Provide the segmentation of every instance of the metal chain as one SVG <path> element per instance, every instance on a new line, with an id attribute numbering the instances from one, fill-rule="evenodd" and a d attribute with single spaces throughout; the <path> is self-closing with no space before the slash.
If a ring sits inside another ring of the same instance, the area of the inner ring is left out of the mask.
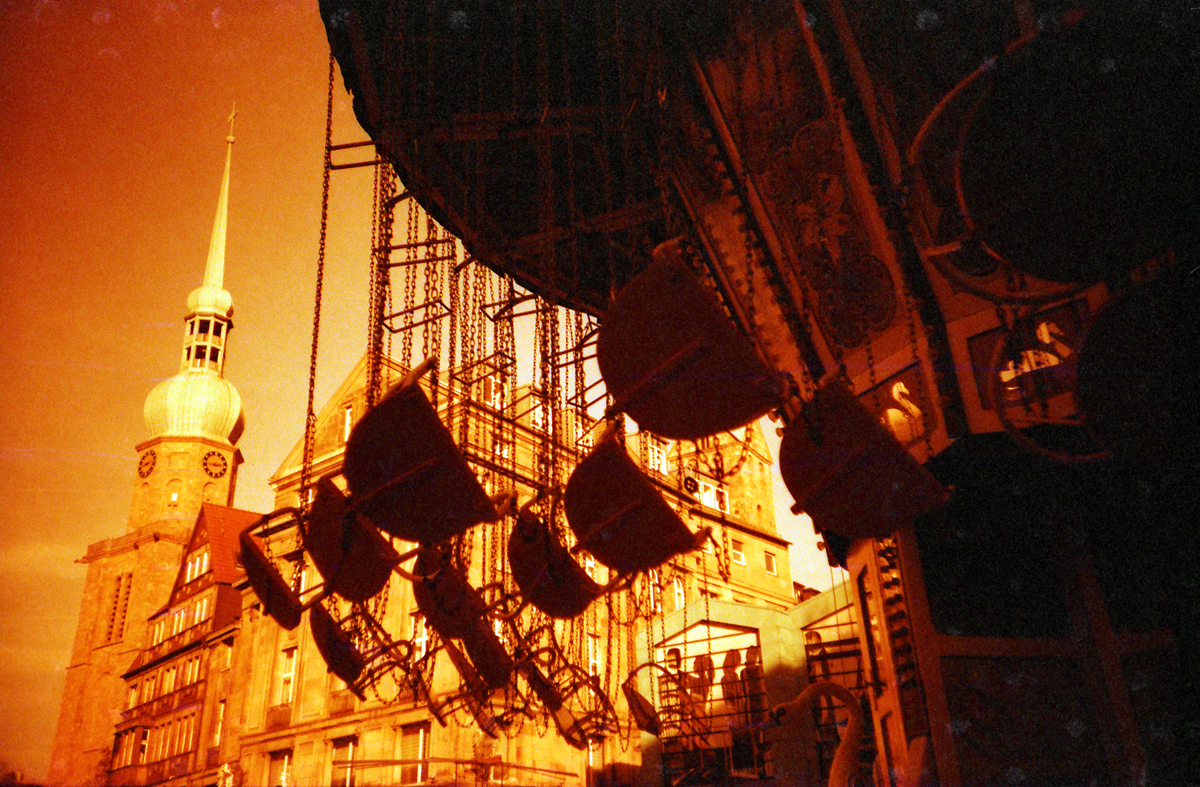
<path id="1" fill-rule="evenodd" d="M 318 248 L 308 383 L 305 428 L 299 492 L 299 508 L 305 516 L 309 510 L 308 493 L 314 455 L 316 426 L 315 397 L 316 372 L 320 331 L 320 321 L 327 233 L 332 150 L 332 130 L 335 60 L 331 52 L 328 69 L 326 119 Z M 303 536 L 302 525 L 300 531 Z"/>
<path id="2" fill-rule="evenodd" d="M 412 368 L 415 363 L 413 356 L 413 329 L 416 286 L 417 267 L 415 263 L 417 252 L 416 246 L 419 234 L 418 226 L 418 206 L 415 200 L 410 200 L 409 204 L 407 229 L 408 263 L 405 267 L 404 276 L 402 308 L 404 312 L 404 331 L 402 339 L 401 361 L 405 368 Z"/>

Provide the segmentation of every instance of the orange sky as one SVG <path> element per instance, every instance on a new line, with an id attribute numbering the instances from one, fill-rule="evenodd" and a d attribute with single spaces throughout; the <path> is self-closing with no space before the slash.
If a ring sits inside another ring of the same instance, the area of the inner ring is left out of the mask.
<path id="1" fill-rule="evenodd" d="M 235 300 L 234 326 L 225 373 L 242 395 L 248 426 L 239 444 L 244 456 L 235 505 L 265 512 L 273 502 L 266 481 L 298 437 L 303 423 L 317 242 L 328 49 L 314 0 L 8 0 L 0 3 L 0 328 L 0 370 L 6 406 L 0 411 L 0 736 L 0 760 L 32 781 L 44 779 L 85 570 L 74 562 L 90 543 L 125 532 L 136 458 L 133 446 L 148 436 L 140 410 L 151 387 L 177 371 L 186 296 L 201 281 L 220 179 L 228 110 L 237 102 L 225 285 Z M 367 169 L 334 175 L 317 406 L 363 352 L 365 336 L 370 197 Z M 335 97 L 335 141 L 362 140 L 339 77 Z M 792 572 L 808 584 L 828 585 L 828 570 L 818 561 L 810 573 Z M 812 533 L 789 527 L 782 535 L 812 543 Z M 777 502 L 780 523 L 792 518 Z"/>

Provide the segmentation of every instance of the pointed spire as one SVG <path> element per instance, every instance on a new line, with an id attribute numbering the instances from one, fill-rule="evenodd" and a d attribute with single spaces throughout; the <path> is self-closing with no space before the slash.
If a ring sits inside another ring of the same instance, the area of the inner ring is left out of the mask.
<path id="1" fill-rule="evenodd" d="M 232 151 L 235 138 L 233 134 L 233 124 L 237 113 L 235 104 L 228 118 L 229 132 L 226 138 L 227 144 L 227 152 L 221 186 L 204 277 L 203 286 L 222 290 L 224 269 L 229 187 Z"/>

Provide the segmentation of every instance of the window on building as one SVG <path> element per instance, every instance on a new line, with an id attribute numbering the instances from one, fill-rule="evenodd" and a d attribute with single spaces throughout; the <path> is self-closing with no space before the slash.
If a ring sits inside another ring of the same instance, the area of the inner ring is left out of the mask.
<path id="1" fill-rule="evenodd" d="M 683 581 L 681 577 L 675 576 L 672 582 L 674 597 L 675 609 L 682 609 L 686 603 L 686 599 Z"/>
<path id="2" fill-rule="evenodd" d="M 217 704 L 215 711 L 215 716 L 213 733 L 212 738 L 212 746 L 216 747 L 220 745 L 222 739 L 224 718 L 226 706 L 226 700 L 222 699 Z"/>
<path id="3" fill-rule="evenodd" d="M 185 716 L 181 724 L 181 728 L 179 748 L 179 752 L 188 752 L 192 750 L 193 746 L 193 738 L 195 730 L 195 713 Z"/>
<path id="4" fill-rule="evenodd" d="M 214 320 L 212 334 L 214 338 L 220 338 L 222 335 L 223 323 Z"/>
<path id="5" fill-rule="evenodd" d="M 729 513 L 729 504 L 727 491 L 720 487 L 704 481 L 699 481 L 699 489 L 698 498 L 703 505 L 719 510 L 725 513 Z"/>
<path id="6" fill-rule="evenodd" d="M 343 409 L 342 432 L 342 443 L 348 442 L 353 426 L 353 408 L 351 404 L 346 404 Z"/>
<path id="7" fill-rule="evenodd" d="M 775 554 L 769 551 L 764 551 L 764 563 L 766 572 L 771 575 L 777 575 L 776 558 Z"/>
<path id="8" fill-rule="evenodd" d="M 152 675 L 145 680 L 143 687 L 143 691 L 142 702 L 145 703 L 155 698 L 155 690 L 156 676 Z"/>
<path id="9" fill-rule="evenodd" d="M 656 569 L 651 569 L 648 573 L 648 595 L 651 608 L 654 613 L 662 613 L 660 576 Z"/>
<path id="10" fill-rule="evenodd" d="M 504 389 L 503 382 L 500 378 L 490 375 L 481 379 L 480 388 L 481 392 L 480 397 L 480 402 L 487 407 L 497 410 L 503 409 L 504 405 Z"/>
<path id="11" fill-rule="evenodd" d="M 741 540 L 733 539 L 731 542 L 731 554 L 732 562 L 741 565 L 746 565 L 744 550 L 744 544 Z"/>
<path id="12" fill-rule="evenodd" d="M 669 475 L 669 453 L 668 446 L 651 435 L 648 440 L 647 463 L 649 470 L 664 475 Z"/>
<path id="13" fill-rule="evenodd" d="M 209 553 L 208 546 L 207 544 L 189 555 L 186 565 L 185 574 L 185 583 L 188 583 L 198 578 L 207 572 L 209 568 Z"/>
<path id="14" fill-rule="evenodd" d="M 297 647 L 289 647 L 281 651 L 279 673 L 279 689 L 277 705 L 291 704 L 294 694 L 294 685 L 296 674 L 296 665 Z"/>
<path id="15" fill-rule="evenodd" d="M 172 479 L 167 485 L 167 509 L 174 509 L 178 507 L 183 485 L 181 480 L 177 479 Z"/>
<path id="16" fill-rule="evenodd" d="M 149 729 L 142 729 L 140 735 L 138 747 L 137 760 L 139 764 L 147 763 L 148 752 L 149 736 L 150 732 Z"/>
<path id="17" fill-rule="evenodd" d="M 132 582 L 132 573 L 123 573 L 116 576 L 108 615 L 104 643 L 119 641 L 123 636 L 124 628 Z"/>
<path id="18" fill-rule="evenodd" d="M 503 460 L 508 460 L 511 455 L 511 449 L 509 441 L 506 440 L 501 432 L 498 430 L 491 434 L 491 452 L 493 461 L 499 463 Z"/>
<path id="19" fill-rule="evenodd" d="M 404 763 L 401 767 L 401 784 L 409 784 L 424 781 L 427 776 L 430 727 L 430 722 L 422 722 L 416 724 L 406 725 L 401 728 L 401 751 L 400 758 Z"/>
<path id="20" fill-rule="evenodd" d="M 598 571 L 596 559 L 591 554 L 585 553 L 582 561 L 585 572 L 593 581 L 598 581 L 597 575 Z"/>
<path id="21" fill-rule="evenodd" d="M 177 668 L 173 666 L 166 669 L 163 673 L 163 677 L 161 687 L 161 693 L 164 695 L 174 691 Z"/>
<path id="22" fill-rule="evenodd" d="M 332 773 L 331 784 L 335 787 L 355 787 L 355 773 L 352 765 L 357 745 L 357 738 L 352 736 L 335 739 L 332 743 Z"/>
<path id="23" fill-rule="evenodd" d="M 545 433 L 548 429 L 549 419 L 549 410 L 547 404 L 543 401 L 537 400 L 530 411 L 529 416 L 531 426 L 534 430 Z"/>
<path id="24" fill-rule="evenodd" d="M 429 632 L 428 623 L 422 614 L 413 612 L 410 616 L 410 639 L 413 644 L 415 655 L 418 658 L 425 656 L 428 648 Z"/>
<path id="25" fill-rule="evenodd" d="M 589 633 L 587 636 L 587 651 L 588 671 L 590 675 L 597 676 L 601 674 L 603 658 L 602 645 L 600 635 Z"/>
<path id="26" fill-rule="evenodd" d="M 268 787 L 291 787 L 292 749 L 270 752 L 268 779 Z"/>

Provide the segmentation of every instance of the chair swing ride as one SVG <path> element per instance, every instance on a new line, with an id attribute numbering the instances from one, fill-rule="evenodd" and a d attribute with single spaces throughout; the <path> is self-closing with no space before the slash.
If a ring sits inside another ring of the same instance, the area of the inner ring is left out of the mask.
<path id="1" fill-rule="evenodd" d="M 961 475 L 1000 456 L 1020 473 L 1060 471 L 1071 483 L 1090 484 L 1116 466 L 1177 475 L 1184 407 L 1171 399 L 1196 337 L 1176 256 L 1189 254 L 1183 197 L 1178 62 L 1144 52 L 1181 52 L 1166 28 L 1115 16 L 1102 2 L 1037 20 L 1023 0 L 987 30 L 995 41 L 954 44 L 980 58 L 921 83 L 879 43 L 896 20 L 849 0 L 810 3 L 589 4 L 321 0 L 331 49 L 378 156 L 368 413 L 352 428 L 339 479 L 317 478 L 311 503 L 271 515 L 242 536 L 243 563 L 265 611 L 287 629 L 299 625 L 304 609 L 328 666 L 359 694 L 392 682 L 426 699 L 438 719 L 462 707 L 488 735 L 533 715 L 579 748 L 618 729 L 611 691 L 561 639 L 576 620 L 605 605 L 608 625 L 634 625 L 640 576 L 708 541 L 710 532 L 692 532 L 620 444 L 623 417 L 668 440 L 699 441 L 771 414 L 783 423 L 778 471 L 823 538 L 829 560 L 858 578 L 858 604 L 885 627 L 860 633 L 872 659 L 871 713 L 904 720 L 872 731 L 893 772 L 929 773 L 953 784 L 981 757 L 956 742 L 945 714 L 964 690 L 938 663 L 966 653 L 1000 666 L 999 653 L 1040 657 L 1020 619 L 961 610 L 931 566 L 957 521 L 994 547 L 1008 540 L 972 499 L 1011 505 L 987 474 Z M 492 373 L 511 381 L 517 360 L 512 316 L 522 308 L 536 320 L 534 370 L 548 412 L 535 483 L 497 487 L 504 461 L 464 457 L 467 421 L 445 415 Z M 406 579 L 434 633 L 425 649 L 380 624 L 379 597 L 393 573 Z M 272 534 L 290 528 L 324 584 L 298 592 L 265 549 Z M 474 587 L 469 578 L 473 532 L 499 526 L 509 568 Z M 1151 363 L 1152 379 L 1129 383 L 1145 340 L 1128 326 L 1149 315 L 1152 336 L 1180 339 Z M 429 229 L 392 244 L 393 208 L 407 198 L 429 213 Z M 1141 750 L 1131 722 L 1116 722 L 1107 767 L 1134 768 Z M 399 333 L 409 374 L 382 396 L 383 337 Z M 456 696 L 432 698 L 428 678 L 440 653 L 462 678 Z M 1134 713 L 1113 676 L 1083 690 L 1118 716 Z M 627 681 L 621 689 L 637 726 L 657 731 L 654 710 Z M 993 630 L 961 645 L 947 615 Z M 585 370 L 593 352 L 606 391 L 590 402 Z M 1102 661 L 1095 646 L 1062 645 L 1068 661 Z M 576 560 L 583 551 L 609 571 L 601 583 Z M 1014 459 L 995 437 L 1006 435 L 1030 457 Z M 1063 562 L 1067 586 L 1078 581 L 1079 560 Z M 1071 520 L 1084 529 L 1100 516 L 1090 508 Z M 599 420 L 609 425 L 596 440 L 578 440 Z M 422 360 L 414 363 L 414 328 L 422 327 Z M 1102 561 L 1106 542 L 1095 534 L 1092 555 Z M 1063 755 L 1086 776 L 1091 761 Z M 1029 505 L 1057 506 L 1054 490 Z M 310 488 L 311 434 L 302 489 Z"/>

